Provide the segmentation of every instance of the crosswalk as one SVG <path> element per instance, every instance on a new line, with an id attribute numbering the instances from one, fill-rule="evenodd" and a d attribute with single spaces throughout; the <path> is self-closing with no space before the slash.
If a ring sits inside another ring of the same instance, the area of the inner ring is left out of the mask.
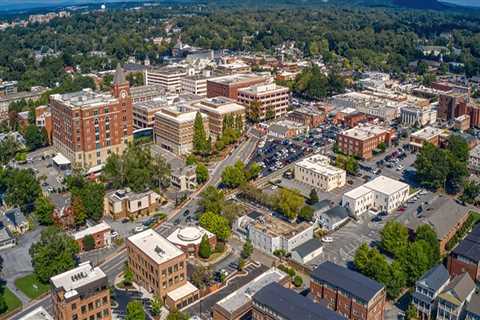
<path id="1" fill-rule="evenodd" d="M 169 222 L 165 222 L 158 226 L 157 229 L 158 233 L 164 237 L 168 237 L 174 230 L 175 229 L 175 225 L 173 223 Z"/>

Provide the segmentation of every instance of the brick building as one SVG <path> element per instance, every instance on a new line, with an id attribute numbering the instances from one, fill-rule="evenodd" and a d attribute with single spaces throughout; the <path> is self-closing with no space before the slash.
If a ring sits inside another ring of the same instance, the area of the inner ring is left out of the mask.
<path id="1" fill-rule="evenodd" d="M 315 128 L 324 122 L 326 118 L 326 114 L 324 112 L 312 107 L 301 107 L 303 108 L 298 108 L 288 114 L 288 119 L 295 122 L 301 123 L 309 128 Z"/>
<path id="2" fill-rule="evenodd" d="M 464 240 L 459 243 L 451 253 L 448 258 L 448 269 L 451 276 L 456 276 L 464 272 L 468 272 L 471 278 L 480 283 L 480 225 L 477 225 Z"/>
<path id="3" fill-rule="evenodd" d="M 88 262 L 81 263 L 78 267 L 55 276 L 50 279 L 52 287 L 51 294 L 53 305 L 53 315 L 55 320 L 76 319 L 86 319 L 107 320 L 111 319 L 111 310 L 110 293 L 107 276 L 100 268 L 94 267 Z"/>
<path id="4" fill-rule="evenodd" d="M 204 236 L 207 236 L 210 246 L 213 250 L 216 246 L 217 242 L 216 236 L 210 232 L 199 226 L 189 226 L 178 228 L 171 233 L 167 238 L 167 240 L 174 244 L 190 256 L 198 257 L 199 250 L 200 244 Z"/>
<path id="5" fill-rule="evenodd" d="M 84 240 L 87 235 L 89 235 L 93 237 L 95 244 L 94 249 L 97 249 L 109 246 L 111 245 L 111 226 L 104 222 L 100 223 L 77 232 L 73 234 L 73 237 L 79 246 L 81 253 L 85 250 L 84 244 Z"/>
<path id="6" fill-rule="evenodd" d="M 446 94 L 441 94 L 439 97 L 439 102 L 437 111 L 437 115 L 439 119 L 446 120 L 451 120 L 466 113 L 466 105 L 469 100 L 468 95 L 461 93 L 450 93 Z"/>
<path id="7" fill-rule="evenodd" d="M 159 205 L 160 195 L 151 190 L 139 193 L 135 193 L 128 189 L 124 190 L 116 190 L 105 195 L 104 202 L 104 215 L 110 216 L 114 219 L 136 219 L 148 216 L 156 212 Z"/>
<path id="8" fill-rule="evenodd" d="M 337 137 L 337 143 L 340 150 L 345 154 L 356 156 L 365 159 L 371 159 L 373 156 L 373 151 L 382 143 L 388 145 L 392 139 L 394 134 L 392 129 L 389 129 L 374 125 L 368 124 L 362 124 L 342 132 Z"/>
<path id="9" fill-rule="evenodd" d="M 238 90 L 244 88 L 249 87 L 253 85 L 264 83 L 268 80 L 265 77 L 256 75 L 256 74 L 249 73 L 247 74 L 241 74 L 225 76 L 213 78 L 207 80 L 207 97 L 211 98 L 221 96 L 236 100 L 238 97 Z"/>
<path id="10" fill-rule="evenodd" d="M 55 149 L 69 159 L 72 163 L 84 168 L 88 168 L 98 165 L 103 164 L 111 153 L 121 154 L 126 148 L 128 143 L 133 141 L 132 100 L 130 96 L 129 85 L 119 64 L 116 72 L 111 93 L 97 93 L 88 88 L 79 92 L 64 94 L 55 94 L 50 96 L 50 103 L 52 115 L 53 133 L 53 145 Z"/>
<path id="11" fill-rule="evenodd" d="M 319 302 L 324 300 L 329 308 L 346 317 L 353 320 L 380 320 L 384 319 L 384 311 L 386 300 L 386 291 L 384 286 L 377 282 L 361 274 L 335 264 L 331 262 L 324 262 L 315 269 L 311 274 L 310 290 L 315 301 Z"/>
<path id="12" fill-rule="evenodd" d="M 442 141 L 442 137 L 444 133 L 444 130 L 437 128 L 428 126 L 415 132 L 410 135 L 410 140 L 409 144 L 412 148 L 419 149 L 426 143 L 433 144 L 435 146 L 439 146 Z"/>
<path id="13" fill-rule="evenodd" d="M 129 237 L 126 244 L 128 257 L 128 266 L 133 273 L 135 282 L 146 290 L 163 299 L 169 308 L 181 309 L 199 298 L 199 292 L 197 288 L 187 281 L 187 254 L 178 248 L 152 229 L 150 229 Z"/>
<path id="14" fill-rule="evenodd" d="M 38 106 L 35 110 L 35 122 L 36 126 L 40 128 L 44 128 L 47 134 L 49 144 L 53 143 L 52 142 L 52 134 L 53 130 L 52 123 L 52 118 L 50 108 L 47 106 Z"/>

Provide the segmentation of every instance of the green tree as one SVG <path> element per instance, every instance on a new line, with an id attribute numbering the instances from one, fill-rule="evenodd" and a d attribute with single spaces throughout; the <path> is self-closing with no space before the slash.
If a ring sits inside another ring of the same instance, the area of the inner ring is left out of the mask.
<path id="1" fill-rule="evenodd" d="M 95 249 L 95 241 L 92 235 L 86 235 L 83 239 L 83 247 L 85 251 L 89 251 Z"/>
<path id="2" fill-rule="evenodd" d="M 462 195 L 460 196 L 460 200 L 466 203 L 473 204 L 475 204 L 477 198 L 480 194 L 480 183 L 478 183 L 474 181 L 468 181 L 464 183 L 464 189 Z"/>
<path id="3" fill-rule="evenodd" d="M 119 155 L 113 152 L 108 158 L 103 169 L 102 174 L 104 179 L 110 182 L 112 188 L 117 189 L 121 188 L 125 186 L 125 182 L 123 166 L 123 162 Z"/>
<path id="4" fill-rule="evenodd" d="M 252 255 L 253 251 L 253 246 L 250 240 L 248 240 L 244 243 L 243 248 L 241 254 L 241 256 L 243 259 L 247 259 Z"/>
<path id="5" fill-rule="evenodd" d="M 408 229 L 402 224 L 396 221 L 389 221 L 380 233 L 381 237 L 380 247 L 387 252 L 391 254 L 395 257 L 400 256 L 405 251 L 407 247 L 409 242 L 409 238 Z"/>
<path id="6" fill-rule="evenodd" d="M 207 167 L 202 163 L 199 163 L 196 167 L 196 175 L 197 183 L 202 184 L 209 180 L 209 175 Z"/>
<path id="7" fill-rule="evenodd" d="M 238 161 L 232 166 L 227 166 L 222 173 L 222 181 L 221 179 L 222 184 L 229 188 L 235 188 L 243 184 L 247 181 L 245 174 L 245 167 L 243 163 L 244 162 Z"/>
<path id="8" fill-rule="evenodd" d="M 225 206 L 225 202 L 224 193 L 220 190 L 212 186 L 208 186 L 201 194 L 201 198 L 199 203 L 201 208 L 205 212 L 211 212 L 216 214 L 220 214 Z"/>
<path id="9" fill-rule="evenodd" d="M 156 317 L 161 315 L 161 313 L 163 305 L 161 298 L 160 298 L 156 296 L 155 295 L 151 301 L 151 310 L 152 316 Z"/>
<path id="10" fill-rule="evenodd" d="M 202 116 L 200 112 L 197 112 L 194 122 L 193 148 L 195 152 L 199 153 L 200 154 L 206 154 L 209 148 L 208 145 L 208 141 L 206 133 L 204 127 L 203 120 Z"/>
<path id="11" fill-rule="evenodd" d="M 128 320 L 144 320 L 146 319 L 145 312 L 143 306 L 141 302 L 137 300 L 133 300 L 133 301 L 128 302 L 126 310 L 126 315 L 125 319 Z"/>
<path id="12" fill-rule="evenodd" d="M 396 260 L 391 263 L 389 270 L 390 272 L 386 286 L 387 294 L 390 299 L 396 299 L 400 294 L 402 290 L 406 285 L 407 278 L 402 265 L 400 261 Z"/>
<path id="13" fill-rule="evenodd" d="M 251 102 L 247 109 L 247 115 L 250 121 L 251 121 L 254 123 L 259 122 L 262 118 L 261 103 L 258 101 L 256 100 Z"/>
<path id="14" fill-rule="evenodd" d="M 281 188 L 276 193 L 274 201 L 276 209 L 278 210 L 289 219 L 291 220 L 295 219 L 304 203 L 304 199 L 298 192 L 287 189 Z"/>
<path id="15" fill-rule="evenodd" d="M 167 317 L 166 320 L 186 320 L 190 319 L 189 315 L 187 313 L 181 312 L 177 310 L 174 310 L 170 312 Z"/>
<path id="16" fill-rule="evenodd" d="M 416 233 L 416 238 L 415 236 L 416 241 L 422 240 L 426 242 L 428 245 L 429 262 L 429 266 L 433 267 L 440 259 L 440 251 L 439 244 L 435 230 L 431 226 L 427 224 L 422 224 L 417 228 Z"/>
<path id="17" fill-rule="evenodd" d="M 74 268 L 76 261 L 75 259 L 76 255 L 79 251 L 79 246 L 72 238 L 56 227 L 50 226 L 43 230 L 41 234 L 40 240 L 33 244 L 32 245 L 29 251 L 32 261 L 34 271 L 39 280 L 44 283 L 48 283 L 49 279 L 53 276 Z"/>
<path id="18" fill-rule="evenodd" d="M 205 234 L 202 238 L 202 239 L 199 246 L 199 256 L 204 259 L 208 259 L 210 257 L 211 253 L 211 248 L 209 240 L 207 235 Z"/>
<path id="19" fill-rule="evenodd" d="M 302 286 L 303 282 L 303 279 L 298 275 L 297 275 L 293 278 L 293 282 L 295 286 L 296 287 L 298 288 Z"/>
<path id="20" fill-rule="evenodd" d="M 402 258 L 402 264 L 407 276 L 407 285 L 413 285 L 424 273 L 430 269 L 430 260 L 429 247 L 427 243 L 423 240 L 419 240 L 414 242 L 409 245 L 404 258 Z"/>
<path id="21" fill-rule="evenodd" d="M 33 208 L 35 202 L 42 192 L 39 184 L 32 170 L 28 169 L 0 169 L 0 187 L 5 191 L 4 200 L 8 206 L 19 206 L 22 210 L 30 212 Z"/>
<path id="22" fill-rule="evenodd" d="M 240 258 L 238 262 L 238 266 L 237 267 L 238 271 L 243 271 L 243 270 L 245 267 L 246 263 L 245 259 L 241 258 Z"/>
<path id="23" fill-rule="evenodd" d="M 202 227 L 216 235 L 218 239 L 223 241 L 227 240 L 230 235 L 230 226 L 227 219 L 220 215 L 212 212 L 206 212 L 200 216 L 199 223 Z"/>
<path id="24" fill-rule="evenodd" d="M 257 163 L 253 163 L 248 169 L 246 172 L 245 177 L 247 181 L 249 181 L 258 177 L 262 170 L 262 167 Z"/>
<path id="25" fill-rule="evenodd" d="M 302 207 L 298 215 L 298 217 L 305 221 L 311 222 L 312 220 L 313 222 L 314 210 L 311 206 L 305 205 L 307 206 Z"/>
<path id="26" fill-rule="evenodd" d="M 40 196 L 36 199 L 35 204 L 35 215 L 38 221 L 41 225 L 49 225 L 53 224 L 53 212 L 55 207 L 54 206 L 47 198 L 43 196 Z"/>
<path id="27" fill-rule="evenodd" d="M 417 311 L 415 305 L 412 303 L 410 303 L 406 311 L 405 315 L 405 319 L 408 320 L 416 319 L 417 317 Z"/>
<path id="28" fill-rule="evenodd" d="M 124 270 L 123 278 L 123 282 L 124 286 L 131 286 L 133 283 L 134 276 L 132 271 L 128 265 L 128 263 L 125 263 Z"/>
<path id="29" fill-rule="evenodd" d="M 79 196 L 72 196 L 72 209 L 76 226 L 81 226 L 85 224 L 87 217 L 87 215 L 81 199 Z"/>
<path id="30" fill-rule="evenodd" d="M 33 124 L 29 124 L 25 130 L 24 138 L 25 136 L 26 145 L 29 150 L 35 150 L 46 145 L 47 143 L 47 138 L 42 131 L 42 130 L 35 125 Z"/>
<path id="31" fill-rule="evenodd" d="M 10 161 L 15 158 L 16 153 L 21 149 L 21 147 L 19 143 L 11 136 L 7 136 L 1 143 L 0 141 L 0 163 L 1 165 L 5 165 Z"/>
<path id="32" fill-rule="evenodd" d="M 309 195 L 309 204 L 312 205 L 316 205 L 314 204 L 318 203 L 319 199 L 316 189 L 312 188 Z"/>

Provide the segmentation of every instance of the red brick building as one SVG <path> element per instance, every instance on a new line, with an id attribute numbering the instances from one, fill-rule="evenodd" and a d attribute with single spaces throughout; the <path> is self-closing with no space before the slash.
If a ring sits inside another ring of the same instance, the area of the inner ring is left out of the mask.
<path id="1" fill-rule="evenodd" d="M 232 99 L 237 100 L 238 94 L 238 89 L 249 87 L 258 84 L 265 83 L 267 79 L 265 77 L 259 76 L 255 74 L 238 74 L 236 75 L 232 75 L 213 78 L 207 80 L 207 97 L 212 98 L 212 97 L 223 96 Z"/>
<path id="2" fill-rule="evenodd" d="M 315 301 L 319 302 L 324 300 L 329 308 L 346 317 L 353 320 L 380 320 L 384 319 L 384 311 L 386 300 L 386 291 L 384 286 L 377 282 L 358 273 L 330 262 L 324 262 L 311 273 L 311 280 L 310 285 L 311 293 Z"/>
<path id="3" fill-rule="evenodd" d="M 35 110 L 35 118 L 36 126 L 42 128 L 44 128 L 47 134 L 49 144 L 53 143 L 52 142 L 52 134 L 53 130 L 52 123 L 52 118 L 50 110 L 51 109 L 47 106 L 38 106 Z"/>
<path id="4" fill-rule="evenodd" d="M 53 145 L 57 152 L 61 153 L 74 164 L 84 168 L 88 168 L 103 164 L 111 153 L 121 154 L 126 148 L 128 143 L 133 140 L 133 111 L 129 85 L 122 68 L 118 65 L 111 93 L 101 93 L 95 92 L 90 89 L 85 89 L 80 92 L 50 95 L 50 103 L 52 115 L 53 133 Z"/>
<path id="5" fill-rule="evenodd" d="M 326 115 L 324 112 L 312 107 L 313 108 L 307 107 L 298 108 L 288 114 L 288 119 L 292 121 L 301 123 L 305 126 L 312 128 L 318 127 L 320 125 L 325 122 Z"/>
<path id="6" fill-rule="evenodd" d="M 451 253 L 448 258 L 448 271 L 452 277 L 456 276 L 465 272 L 468 272 L 471 278 L 475 280 L 477 283 L 480 282 L 480 225 L 477 225 L 464 240 L 459 243 Z"/>
<path id="7" fill-rule="evenodd" d="M 112 245 L 111 244 L 111 227 L 107 223 L 103 222 L 93 226 L 77 232 L 73 235 L 74 239 L 78 244 L 80 248 L 80 252 L 85 251 L 84 241 L 85 237 L 89 235 L 93 237 L 95 244 L 93 249 L 97 249 Z"/>
<path id="8" fill-rule="evenodd" d="M 362 124 L 351 129 L 341 132 L 337 137 L 337 143 L 339 148 L 344 154 L 356 156 L 365 159 L 371 159 L 373 156 L 373 152 L 379 145 L 383 143 L 387 145 L 390 143 L 393 137 L 393 129 L 385 128 L 379 126 L 367 124 Z"/>

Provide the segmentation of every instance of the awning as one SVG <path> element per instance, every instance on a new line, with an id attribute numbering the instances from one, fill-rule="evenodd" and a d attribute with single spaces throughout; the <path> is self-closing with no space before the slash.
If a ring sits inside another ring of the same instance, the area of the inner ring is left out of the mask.
<path id="1" fill-rule="evenodd" d="M 52 159 L 55 164 L 59 166 L 71 165 L 69 164 L 71 164 L 70 160 L 63 155 L 64 154 L 59 153 L 53 158 Z"/>

